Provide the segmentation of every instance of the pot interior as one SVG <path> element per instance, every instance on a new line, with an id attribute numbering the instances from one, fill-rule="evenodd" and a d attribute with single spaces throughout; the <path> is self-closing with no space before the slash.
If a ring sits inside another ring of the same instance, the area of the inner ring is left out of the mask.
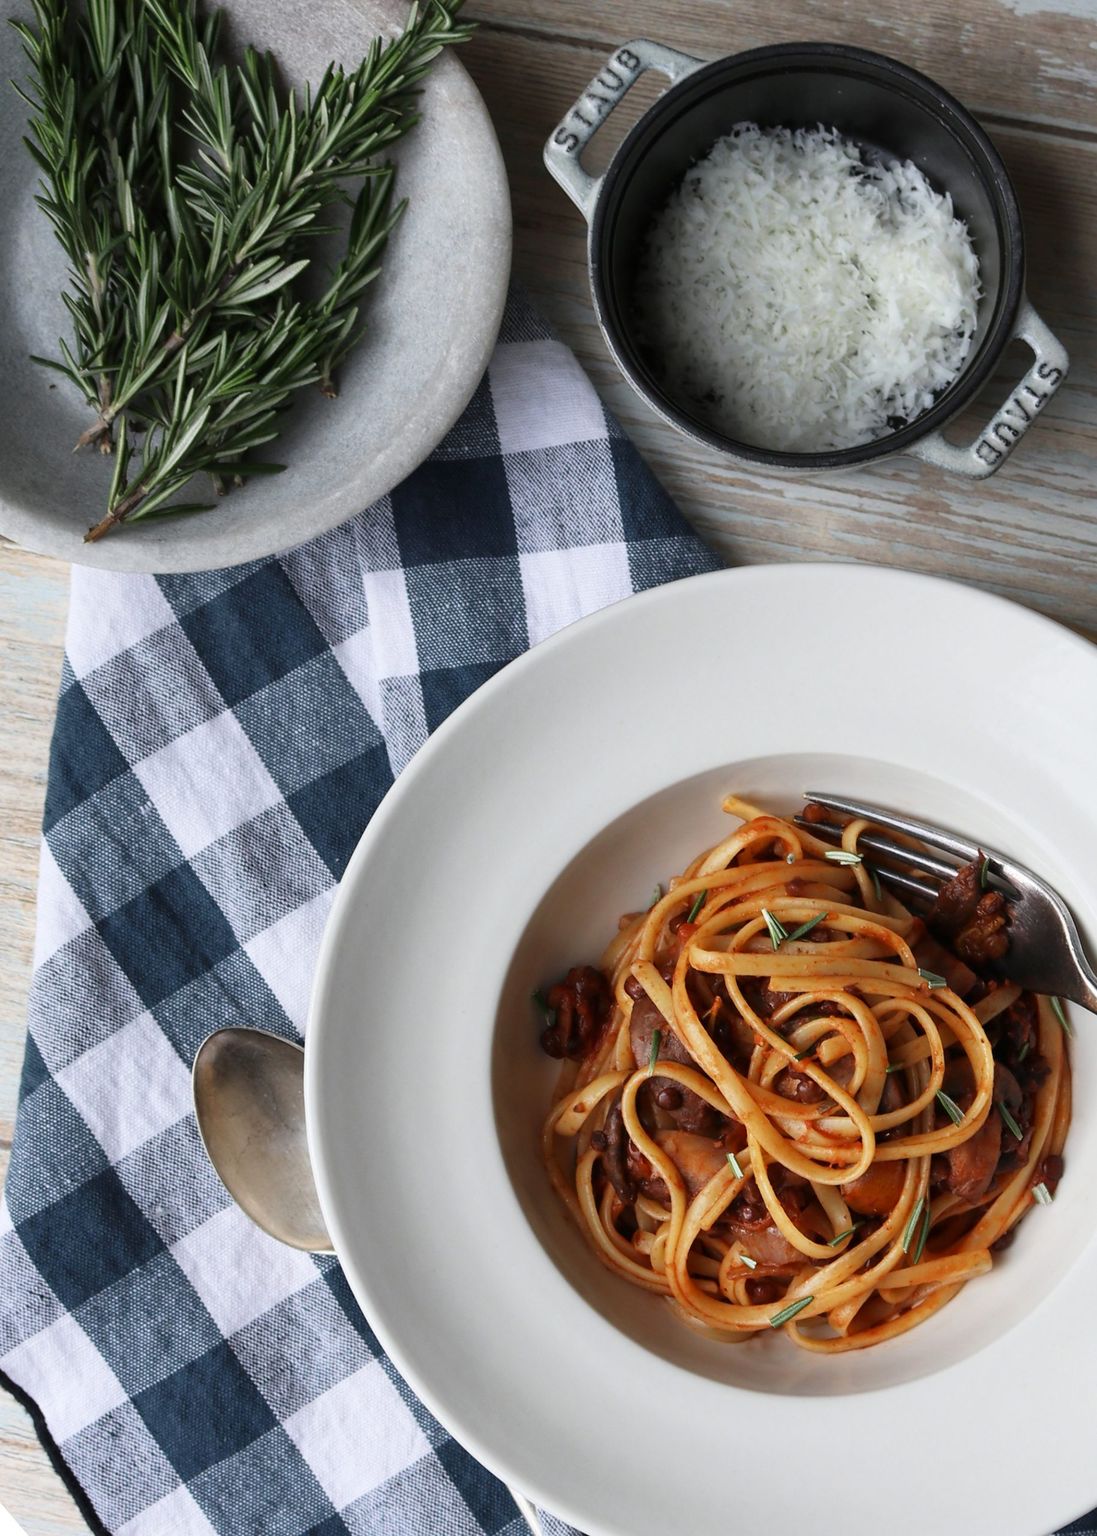
<path id="1" fill-rule="evenodd" d="M 968 115 L 931 81 L 881 56 L 836 45 L 815 44 L 759 49 L 708 65 L 665 94 L 637 124 L 612 163 L 597 209 L 592 237 L 592 273 L 596 303 L 617 359 L 633 383 L 663 415 L 694 435 L 741 456 L 788 467 L 824 467 L 862 461 L 893 452 L 954 415 L 985 381 L 1007 340 L 1020 297 L 1023 261 L 1021 229 L 1014 194 L 997 154 Z M 883 438 L 837 452 L 813 454 L 775 452 L 724 437 L 696 413 L 690 402 L 670 398 L 659 381 L 655 364 L 635 338 L 632 296 L 637 258 L 650 222 L 689 167 L 735 125 L 745 120 L 766 128 L 830 126 L 885 160 L 912 160 L 938 190 L 950 193 L 956 212 L 967 224 L 979 262 L 982 291 L 974 340 L 960 376 L 921 417 Z"/>

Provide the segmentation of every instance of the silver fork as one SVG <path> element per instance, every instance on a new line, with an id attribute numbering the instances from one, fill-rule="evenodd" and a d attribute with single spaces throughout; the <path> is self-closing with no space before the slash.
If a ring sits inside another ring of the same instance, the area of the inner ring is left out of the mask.
<path id="1" fill-rule="evenodd" d="M 1067 999 L 1097 1014 L 1097 973 L 1086 957 L 1076 923 L 1061 897 L 1039 876 L 996 851 L 978 845 L 951 832 L 869 804 L 829 794 L 808 791 L 805 799 L 829 810 L 870 821 L 874 825 L 910 837 L 948 855 L 957 863 L 925 851 L 906 848 L 875 832 L 861 834 L 857 847 L 896 862 L 943 883 L 953 878 L 962 866 L 979 861 L 985 886 L 1001 892 L 1007 901 L 1009 948 L 1002 969 L 1009 979 L 1031 991 Z M 924 902 L 933 903 L 939 887 L 872 859 L 865 861 L 885 883 Z M 842 830 L 837 824 L 795 818 L 797 824 L 826 841 L 840 842 Z"/>

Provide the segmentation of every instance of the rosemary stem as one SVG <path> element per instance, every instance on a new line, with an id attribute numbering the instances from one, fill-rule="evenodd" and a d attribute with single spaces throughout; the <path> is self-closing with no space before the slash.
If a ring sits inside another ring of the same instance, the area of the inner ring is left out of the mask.
<path id="1" fill-rule="evenodd" d="M 90 543 L 96 542 L 108 533 L 114 527 L 125 520 L 147 496 L 150 488 L 141 482 L 126 493 L 104 517 L 85 534 L 83 542 Z"/>

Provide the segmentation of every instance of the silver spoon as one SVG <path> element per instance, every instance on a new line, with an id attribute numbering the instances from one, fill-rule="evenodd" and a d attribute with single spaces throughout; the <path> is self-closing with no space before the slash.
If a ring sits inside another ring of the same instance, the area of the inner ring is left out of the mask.
<path id="1" fill-rule="evenodd" d="M 334 1252 L 322 1215 L 309 1159 L 305 1125 L 303 1048 L 290 1041 L 258 1028 L 232 1027 L 215 1031 L 200 1046 L 193 1064 L 192 1089 L 198 1128 L 211 1163 L 231 1197 L 263 1231 L 296 1249 L 326 1253 Z M 521 1493 L 507 1488 L 534 1536 L 541 1536 L 542 1529 L 536 1509 Z"/>
<path id="2" fill-rule="evenodd" d="M 192 1083 L 197 1125 L 210 1160 L 232 1198 L 262 1230 L 293 1248 L 316 1252 L 334 1252 L 319 1205 L 307 1148 L 304 1103 L 304 1054 L 301 1047 L 279 1036 L 254 1028 L 235 1027 L 218 1030 L 203 1041 L 194 1060 Z"/>

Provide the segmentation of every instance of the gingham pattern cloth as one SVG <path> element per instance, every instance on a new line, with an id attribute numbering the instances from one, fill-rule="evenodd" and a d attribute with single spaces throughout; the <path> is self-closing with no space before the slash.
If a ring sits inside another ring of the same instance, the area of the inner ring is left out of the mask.
<path id="1" fill-rule="evenodd" d="M 336 1261 L 295 1252 L 267 1238 L 232 1204 L 204 1157 L 191 1110 L 189 1068 L 201 1039 L 221 1025 L 246 1023 L 301 1037 L 317 947 L 336 884 L 373 809 L 432 728 L 505 662 L 575 618 L 638 590 L 715 565 L 605 411 L 573 358 L 522 303 L 512 300 L 489 372 L 464 416 L 428 462 L 384 500 L 346 525 L 286 555 L 227 570 L 157 578 L 74 570 L 65 662 L 49 771 L 34 974 L 22 1095 L 0 1221 L 0 1372 L 34 1404 L 94 1527 L 129 1536 L 298 1536 L 302 1533 L 470 1536 L 526 1530 L 505 1490 L 448 1435 L 405 1386 L 358 1310 Z"/>

